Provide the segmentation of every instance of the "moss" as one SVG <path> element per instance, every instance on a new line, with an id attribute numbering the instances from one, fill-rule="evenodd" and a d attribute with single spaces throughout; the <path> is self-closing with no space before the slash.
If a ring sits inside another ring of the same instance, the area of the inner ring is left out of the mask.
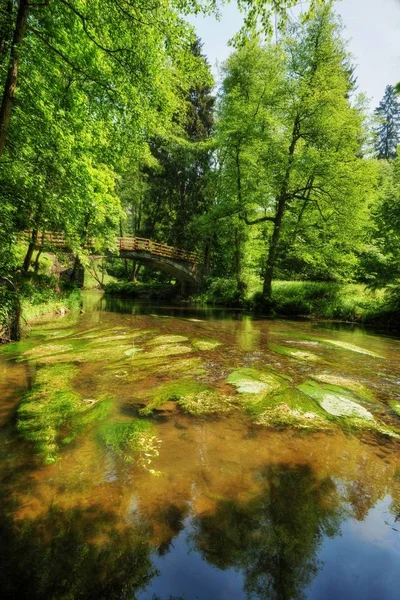
<path id="1" fill-rule="evenodd" d="M 175 401 L 186 412 L 193 415 L 207 414 L 221 412 L 225 412 L 231 409 L 233 405 L 233 399 L 222 394 L 218 391 L 204 384 L 188 379 L 179 379 L 179 380 L 162 384 L 152 391 L 150 400 L 146 407 L 139 412 L 144 415 L 149 415 L 157 408 L 161 407 L 169 401 Z"/>
<path id="2" fill-rule="evenodd" d="M 270 372 L 260 371 L 250 368 L 242 368 L 234 371 L 229 375 L 226 382 L 236 387 L 237 391 L 242 394 L 264 394 L 276 391 L 283 386 L 286 382 L 284 378 Z"/>
<path id="3" fill-rule="evenodd" d="M 305 342 L 307 341 L 329 346 L 337 347 L 341 349 L 364 355 L 373 357 L 378 358 L 383 358 L 382 356 L 374 352 L 344 341 L 322 338 L 306 334 L 291 333 L 291 336 Z"/>
<path id="4" fill-rule="evenodd" d="M 32 390 L 24 396 L 17 415 L 18 419 L 17 427 L 20 433 L 28 440 L 33 442 L 36 449 L 48 463 L 54 462 L 58 458 L 61 427 L 71 420 L 81 404 L 81 396 L 71 389 L 71 380 L 76 374 L 76 368 L 70 365 L 64 365 L 40 369 L 37 373 L 36 382 Z"/>
<path id="5" fill-rule="evenodd" d="M 188 341 L 188 338 L 186 336 L 178 335 L 159 335 L 149 342 L 150 344 L 154 345 L 177 344 Z"/>
<path id="6" fill-rule="evenodd" d="M 399 416 L 400 416 L 400 402 L 394 400 L 389 402 L 390 406 L 395 413 Z"/>
<path id="7" fill-rule="evenodd" d="M 72 365 L 58 365 L 49 367 L 43 367 L 37 371 L 35 385 L 23 398 L 17 413 L 17 428 L 22 436 L 33 443 L 36 451 L 43 457 L 46 463 L 55 462 L 59 457 L 60 444 L 69 442 L 85 427 L 90 423 L 103 417 L 110 407 L 110 401 L 104 404 L 100 401 L 87 402 L 72 387 L 72 380 L 77 373 L 77 369 Z"/>
<path id="8" fill-rule="evenodd" d="M 355 380 L 327 373 L 320 373 L 312 376 L 314 380 L 316 380 L 321 383 L 326 384 L 326 388 L 329 385 L 335 386 L 333 390 L 340 388 L 348 390 L 354 393 L 362 400 L 370 402 L 375 402 L 375 397 L 372 391 L 365 386 L 361 383 Z"/>
<path id="9" fill-rule="evenodd" d="M 29 350 L 24 353 L 26 357 L 31 358 L 38 358 L 43 356 L 47 356 L 61 353 L 70 352 L 73 350 L 73 346 L 70 344 L 51 344 L 40 344 Z"/>
<path id="10" fill-rule="evenodd" d="M 136 457 L 138 464 L 145 468 L 148 468 L 152 460 L 159 455 L 159 447 L 160 441 L 156 436 L 156 431 L 153 425 L 147 421 L 138 419 L 130 422 L 119 422 L 117 421 L 105 423 L 99 430 L 99 437 L 108 449 L 129 463 Z"/>
<path id="11" fill-rule="evenodd" d="M 346 350 L 365 355 L 377 358 L 383 358 L 382 356 L 374 352 L 349 343 L 336 340 L 331 340 L 323 339 L 322 342 Z"/>
<path id="12" fill-rule="evenodd" d="M 334 417 L 342 417 L 354 419 L 358 419 L 372 421 L 374 416 L 365 408 L 356 402 L 354 398 L 350 392 L 338 386 L 328 385 L 319 385 L 313 382 L 308 382 L 299 386 L 298 389 L 318 402 L 318 403 L 326 412 Z"/>
<path id="13" fill-rule="evenodd" d="M 182 354 L 189 353 L 193 351 L 193 347 L 177 344 L 167 344 L 155 347 L 151 352 L 147 352 L 146 355 L 147 358 L 152 358 L 152 357 L 156 358 L 162 356 L 170 356 Z"/>
<path id="14" fill-rule="evenodd" d="M 276 353 L 293 358 L 309 362 L 319 361 L 320 357 L 310 352 L 305 351 L 294 348 L 272 344 L 269 344 L 268 347 L 270 350 Z"/>
<path id="15" fill-rule="evenodd" d="M 205 351 L 217 349 L 216 348 L 221 345 L 221 342 L 211 339 L 193 339 L 192 342 L 193 346 L 197 349 L 201 351 Z"/>
<path id="16" fill-rule="evenodd" d="M 234 399 L 231 397 L 227 397 L 216 390 L 208 389 L 197 393 L 188 394 L 179 398 L 178 403 L 181 408 L 186 412 L 194 416 L 215 413 L 228 412 L 234 407 Z"/>
<path id="17" fill-rule="evenodd" d="M 164 383 L 152 390 L 150 394 L 147 393 L 147 397 L 150 397 L 150 401 L 145 408 L 141 409 L 140 413 L 144 415 L 148 415 L 152 413 L 154 409 L 171 400 L 178 401 L 185 397 L 195 395 L 208 390 L 208 386 L 202 383 L 195 382 L 189 379 L 180 379 L 175 381 Z"/>
<path id="18" fill-rule="evenodd" d="M 143 350 L 142 348 L 132 347 L 134 348 L 130 348 L 124 351 L 124 355 L 127 356 L 133 356 L 144 351 Z"/>

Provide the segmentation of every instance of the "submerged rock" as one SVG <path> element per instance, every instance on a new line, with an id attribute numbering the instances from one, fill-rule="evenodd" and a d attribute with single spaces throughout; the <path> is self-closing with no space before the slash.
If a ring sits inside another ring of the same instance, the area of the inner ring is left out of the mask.
<path id="1" fill-rule="evenodd" d="M 157 336 L 149 342 L 152 346 L 153 345 L 178 344 L 179 343 L 188 341 L 188 338 L 186 336 L 178 335 L 160 335 L 158 336 Z"/>
<path id="2" fill-rule="evenodd" d="M 329 388 L 310 382 L 298 386 L 298 389 L 310 397 L 316 400 L 321 407 L 329 414 L 335 417 L 346 417 L 370 421 L 374 420 L 373 415 L 366 409 L 355 401 L 353 397 L 347 392 L 338 387 L 335 391 L 332 386 Z"/>
<path id="3" fill-rule="evenodd" d="M 373 392 L 360 382 L 356 380 L 347 378 L 341 376 L 323 372 L 321 373 L 312 375 L 313 379 L 324 384 L 329 384 L 338 387 L 340 387 L 353 392 L 361 399 L 370 402 L 374 402 L 375 400 Z"/>
<path id="4" fill-rule="evenodd" d="M 357 353 L 377 358 L 383 358 L 382 356 L 374 352 L 360 347 L 350 343 L 336 340 L 322 339 L 321 341 L 324 343 Z"/>
<path id="5" fill-rule="evenodd" d="M 272 351 L 279 354 L 304 361 L 315 362 L 320 360 L 320 357 L 310 352 L 301 350 L 294 348 L 285 346 L 281 346 L 273 344 L 269 344 L 268 348 Z"/>
<path id="6" fill-rule="evenodd" d="M 222 344 L 218 341 L 213 339 L 208 339 L 202 338 L 204 339 L 196 339 L 192 340 L 192 343 L 195 348 L 201 351 L 213 350 Z"/>
<path id="7" fill-rule="evenodd" d="M 232 408 L 232 398 L 225 396 L 218 391 L 205 384 L 188 379 L 181 379 L 175 381 L 162 384 L 146 395 L 150 400 L 145 408 L 141 409 L 140 413 L 144 415 L 150 414 L 157 408 L 162 409 L 164 405 L 174 400 L 184 411 L 193 415 L 197 415 L 224 412 Z"/>
<path id="8" fill-rule="evenodd" d="M 139 465 L 148 469 L 153 459 L 159 455 L 159 445 L 161 442 L 156 435 L 156 431 L 153 425 L 147 421 L 138 419 L 128 422 L 113 421 L 105 423 L 99 430 L 99 436 L 101 440 L 107 448 L 126 461 L 131 462 L 135 456 Z"/>
<path id="9" fill-rule="evenodd" d="M 398 401 L 391 401 L 390 404 L 391 407 L 394 412 L 399 416 L 400 416 L 400 402 Z"/>
<path id="10" fill-rule="evenodd" d="M 235 387 L 240 394 L 253 394 L 270 393 L 279 389 L 285 384 L 285 380 L 281 377 L 270 372 L 259 371 L 251 368 L 241 368 L 232 372 L 228 377 L 226 381 Z"/>
<path id="11" fill-rule="evenodd" d="M 106 417 L 111 407 L 111 401 L 105 397 L 85 399 L 72 388 L 72 381 L 79 371 L 72 365 L 56 365 L 43 367 L 37 370 L 35 385 L 23 398 L 17 413 L 17 428 L 23 437 L 33 443 L 35 449 L 43 458 L 46 463 L 55 462 L 59 457 L 61 444 L 68 444 L 86 427 L 93 422 Z"/>

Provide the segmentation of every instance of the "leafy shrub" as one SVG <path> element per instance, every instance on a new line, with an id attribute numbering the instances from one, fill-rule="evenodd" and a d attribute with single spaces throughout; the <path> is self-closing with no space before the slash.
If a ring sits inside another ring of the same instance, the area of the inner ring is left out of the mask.
<path id="1" fill-rule="evenodd" d="M 217 304 L 221 304 L 232 307 L 242 307 L 245 303 L 245 296 L 247 287 L 244 281 L 238 283 L 236 278 L 216 278 L 206 282 L 206 291 L 203 298 L 206 302 Z"/>

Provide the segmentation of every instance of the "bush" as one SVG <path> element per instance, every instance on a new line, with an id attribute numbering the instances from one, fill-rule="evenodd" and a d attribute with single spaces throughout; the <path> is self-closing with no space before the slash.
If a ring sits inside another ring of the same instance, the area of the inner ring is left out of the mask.
<path id="1" fill-rule="evenodd" d="M 243 307 L 246 301 L 245 297 L 247 286 L 243 281 L 238 283 L 236 278 L 216 278 L 206 282 L 206 290 L 202 296 L 202 300 L 208 303 L 220 304 L 231 307 Z"/>
<path id="2" fill-rule="evenodd" d="M 131 297 L 137 297 L 139 293 L 140 285 L 136 284 L 132 282 L 122 281 L 115 281 L 109 283 L 104 286 L 105 293 L 110 294 L 114 294 L 125 295 Z"/>

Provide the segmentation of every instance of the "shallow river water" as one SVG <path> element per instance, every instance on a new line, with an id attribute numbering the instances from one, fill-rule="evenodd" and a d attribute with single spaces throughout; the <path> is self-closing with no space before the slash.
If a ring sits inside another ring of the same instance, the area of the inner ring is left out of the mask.
<path id="1" fill-rule="evenodd" d="M 255 319 L 240 313 L 188 308 L 155 307 L 86 293 L 83 314 L 41 320 L 21 343 L 0 347 L 0 597 L 53 600 L 97 599 L 162 600 L 328 599 L 393 600 L 400 598 L 400 340 L 355 328 L 312 322 Z"/>

